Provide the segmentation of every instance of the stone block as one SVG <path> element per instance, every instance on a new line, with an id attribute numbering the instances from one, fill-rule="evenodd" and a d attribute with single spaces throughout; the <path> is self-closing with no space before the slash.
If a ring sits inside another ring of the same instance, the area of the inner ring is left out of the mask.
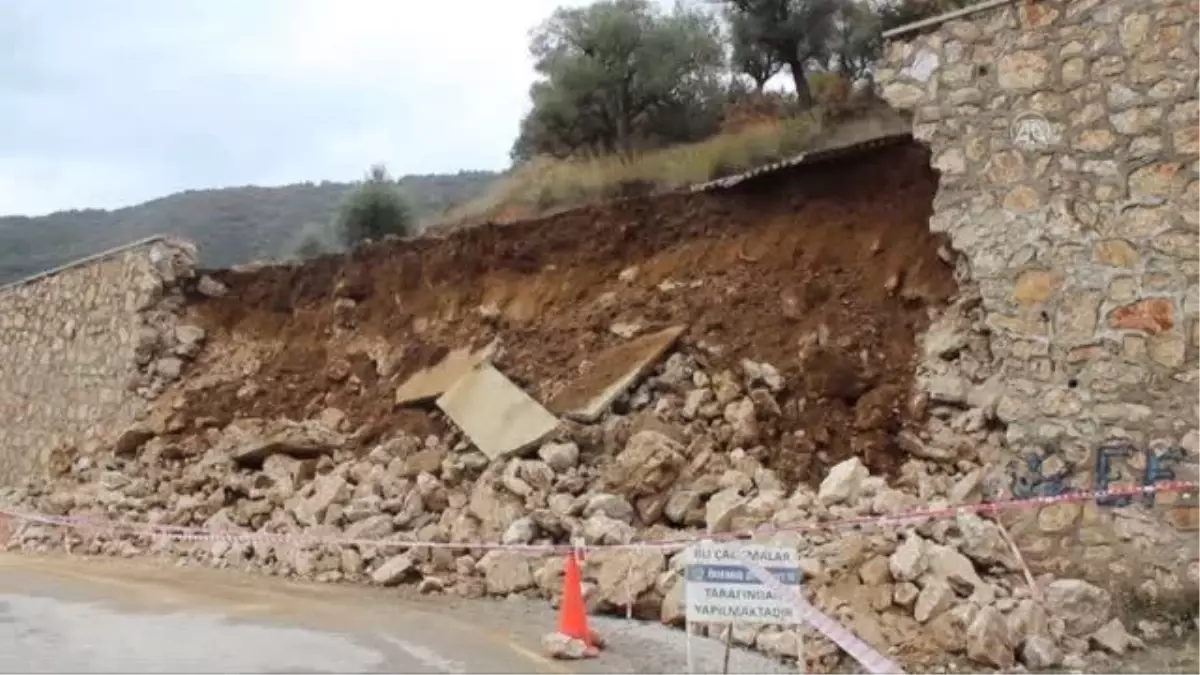
<path id="1" fill-rule="evenodd" d="M 1154 335 L 1171 330 L 1175 325 L 1175 309 L 1173 301 L 1167 298 L 1148 298 L 1113 309 L 1108 313 L 1107 320 L 1109 328 L 1120 330 L 1132 330 L 1139 331 Z"/>
<path id="2" fill-rule="evenodd" d="M 491 365 L 485 362 L 477 365 L 437 399 L 436 403 L 484 454 L 494 460 L 518 453 L 537 445 L 558 427 L 558 419 Z"/>
<path id="3" fill-rule="evenodd" d="M 1003 55 L 998 62 L 998 82 L 1001 88 L 1008 90 L 1031 91 L 1045 84 L 1049 78 L 1051 67 L 1049 61 L 1041 54 L 1035 51 L 1022 51 Z"/>
<path id="4" fill-rule="evenodd" d="M 1067 346 L 1072 346 L 1088 340 L 1093 336 L 1098 319 L 1098 310 L 1103 297 L 1099 292 L 1081 291 L 1065 295 L 1060 303 L 1055 316 L 1055 337 Z"/>
<path id="5" fill-rule="evenodd" d="M 1183 155 L 1196 155 L 1200 150 L 1200 128 L 1194 125 L 1181 129 L 1175 130 L 1171 136 L 1171 144 L 1176 153 Z"/>
<path id="6" fill-rule="evenodd" d="M 1162 110 L 1157 107 L 1140 107 L 1126 110 L 1109 116 L 1109 120 L 1113 127 L 1118 133 L 1131 136 L 1143 133 L 1157 125 L 1162 120 Z"/>
<path id="7" fill-rule="evenodd" d="M 1019 274 L 1013 286 L 1013 299 L 1019 304 L 1032 304 L 1044 302 L 1050 298 L 1057 289 L 1061 282 L 1061 277 L 1058 273 L 1042 269 L 1028 269 Z"/>
<path id="8" fill-rule="evenodd" d="M 1181 167 L 1180 163 L 1170 162 L 1159 162 L 1136 169 L 1129 175 L 1128 182 L 1129 193 L 1132 198 L 1165 197 L 1171 194 L 1171 186 Z"/>
<path id="9" fill-rule="evenodd" d="M 1183 365 L 1185 358 L 1186 343 L 1182 334 L 1173 331 L 1152 336 L 1147 342 L 1147 351 L 1151 359 L 1160 365 L 1171 368 L 1177 368 Z"/>
<path id="10" fill-rule="evenodd" d="M 1094 259 L 1099 263 L 1113 267 L 1132 268 L 1138 264 L 1140 256 L 1136 249 L 1127 241 L 1123 239 L 1107 239 L 1097 243 L 1093 250 Z"/>

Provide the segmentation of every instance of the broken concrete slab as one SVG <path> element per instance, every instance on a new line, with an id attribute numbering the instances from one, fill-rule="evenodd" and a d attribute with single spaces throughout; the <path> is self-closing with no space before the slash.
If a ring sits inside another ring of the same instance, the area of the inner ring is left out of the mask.
<path id="1" fill-rule="evenodd" d="M 435 402 L 486 456 L 493 460 L 521 452 L 536 445 L 556 429 L 559 420 L 489 363 L 482 362 L 477 364 Z"/>
<path id="2" fill-rule="evenodd" d="M 414 373 L 397 388 L 394 401 L 399 405 L 410 405 L 433 399 L 444 393 L 477 365 L 490 359 L 497 349 L 498 342 L 494 341 L 481 349 L 472 351 L 468 346 L 450 351 L 437 363 Z"/>
<path id="3" fill-rule="evenodd" d="M 599 418 L 613 401 L 646 374 L 650 368 L 674 343 L 679 336 L 686 330 L 686 326 L 674 326 L 612 347 L 597 354 L 588 370 L 555 396 L 549 405 L 550 411 L 583 422 L 592 422 Z"/>

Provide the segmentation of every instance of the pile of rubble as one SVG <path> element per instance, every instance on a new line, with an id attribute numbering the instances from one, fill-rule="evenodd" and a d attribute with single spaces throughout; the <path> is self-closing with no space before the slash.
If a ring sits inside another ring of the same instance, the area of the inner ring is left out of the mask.
<path id="1" fill-rule="evenodd" d="M 589 547 L 584 573 L 589 609 L 683 624 L 683 556 L 678 547 L 652 545 L 667 540 L 742 533 L 756 540 L 798 547 L 806 598 L 870 644 L 910 668 L 938 668 L 965 657 L 977 668 L 1104 668 L 1103 660 L 1140 644 L 1121 625 L 1108 592 L 1079 579 L 1035 578 L 1032 588 L 999 525 L 971 514 L 906 526 L 812 529 L 841 520 L 980 500 L 998 479 L 967 449 L 994 443 L 987 406 L 938 413 L 955 441 L 910 435 L 902 446 L 909 453 L 894 476 L 873 475 L 858 457 L 837 463 L 817 485 L 789 485 L 764 463 L 763 430 L 778 414 L 786 383 L 770 364 L 743 361 L 740 371 L 705 371 L 700 354 L 684 347 L 674 353 L 594 423 L 563 422 L 544 442 L 509 456 L 488 457 L 456 430 L 423 438 L 400 434 L 362 451 L 344 413 L 331 407 L 309 421 L 246 419 L 191 435 L 177 433 L 169 408 L 133 426 L 106 452 L 57 455 L 49 476 L 0 493 L 0 502 L 19 510 L 77 518 L 94 526 L 71 528 L 25 521 L 8 543 L 12 548 L 94 555 L 164 555 L 186 564 L 205 564 L 322 581 L 418 586 L 421 591 L 470 597 L 514 595 L 555 599 L 560 591 L 563 558 L 526 546 L 584 541 Z M 782 658 L 795 658 L 795 633 L 780 627 L 737 626 L 732 639 Z M 810 637 L 806 651 L 809 669 L 833 671 L 846 656 L 824 639 Z M 204 528 L 259 537 L 192 540 L 149 534 L 148 525 Z M 141 523 L 143 530 L 116 531 L 94 524 L 102 522 Z M 646 547 L 604 548 L 637 541 Z M 508 548 L 478 545 L 485 542 L 524 546 Z"/>

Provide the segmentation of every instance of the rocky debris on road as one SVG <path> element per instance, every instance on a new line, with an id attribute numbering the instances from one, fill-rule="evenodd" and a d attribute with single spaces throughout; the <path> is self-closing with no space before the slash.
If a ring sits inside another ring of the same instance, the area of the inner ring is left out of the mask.
<path id="1" fill-rule="evenodd" d="M 975 515 L 899 527 L 846 531 L 786 532 L 789 527 L 896 512 L 921 504 L 977 497 L 988 469 L 963 443 L 918 438 L 927 447 L 956 448 L 951 465 L 932 452 L 911 453 L 892 475 L 876 475 L 858 456 L 836 463 L 815 483 L 790 481 L 775 468 L 762 440 L 779 414 L 787 379 L 769 364 L 746 361 L 740 372 L 704 370 L 700 354 L 682 350 L 672 354 L 596 424 L 565 424 L 553 437 L 515 456 L 488 458 L 457 431 L 420 437 L 399 432 L 359 448 L 341 410 L 318 407 L 310 420 L 245 419 L 188 434 L 170 433 L 171 419 L 150 418 L 130 428 L 105 452 L 63 456 L 64 470 L 0 496 L 28 511 L 139 523 L 204 528 L 248 536 L 211 541 L 179 541 L 101 530 L 77 531 L 26 523 L 9 542 L 16 548 L 45 551 L 62 546 L 87 555 L 167 555 L 185 564 L 204 564 L 328 582 L 417 586 L 421 593 L 556 599 L 561 589 L 562 557 L 548 550 L 486 550 L 473 544 L 493 541 L 518 547 L 583 542 L 591 546 L 757 531 L 756 540 L 799 548 L 806 597 L 880 651 L 903 645 L 906 667 L 925 668 L 962 658 L 977 668 L 1051 667 L 1083 659 L 1090 649 L 1117 655 L 1140 644 L 1113 615 L 1109 593 L 1080 579 L 1042 579 L 1036 592 L 1028 587 L 995 523 Z M 591 550 L 583 565 L 585 603 L 595 612 L 682 623 L 682 555 L 675 549 L 648 548 Z M 795 658 L 795 631 L 769 626 L 738 626 L 733 640 L 778 658 Z M 846 656 L 821 637 L 809 641 L 807 666 L 816 672 L 838 669 Z M 548 635 L 545 649 L 558 658 L 578 658 L 580 644 Z M 984 444 L 988 431 L 962 432 Z M 945 336 L 937 350 L 958 344 Z"/>
<path id="2" fill-rule="evenodd" d="M 853 367 L 832 360 L 821 372 L 830 390 L 858 396 L 863 429 L 875 428 L 877 412 L 899 401 L 931 415 L 929 425 L 895 432 L 899 455 L 888 461 L 852 455 L 809 480 L 797 480 L 796 461 L 822 452 L 819 439 L 787 430 L 785 420 L 804 415 L 787 377 L 771 364 L 742 359 L 737 369 L 712 368 L 702 347 L 684 344 L 669 354 L 593 423 L 565 422 L 535 446 L 485 454 L 451 423 L 439 434 L 419 436 L 399 432 L 362 444 L 362 434 L 338 408 L 314 406 L 310 420 L 243 418 L 219 428 L 182 432 L 169 415 L 132 425 L 107 452 L 64 457 L 59 477 L 31 482 L 9 496 L 12 503 L 37 512 L 218 530 L 265 537 L 193 542 L 26 524 L 12 540 L 20 549 L 47 550 L 63 545 L 90 555 L 162 554 L 182 561 L 337 583 L 418 586 L 421 593 L 557 599 L 563 575 L 563 557 L 527 547 L 578 541 L 592 547 L 582 567 L 588 610 L 680 625 L 683 621 L 683 555 L 675 549 L 604 549 L 604 545 L 735 533 L 798 549 L 806 598 L 875 648 L 920 668 L 955 658 L 988 668 L 1051 668 L 1061 664 L 1096 663 L 1140 646 L 1117 618 L 1110 593 L 1081 579 L 1039 578 L 1031 588 L 996 522 L 970 514 L 915 525 L 798 533 L 787 528 L 899 513 L 915 507 L 976 501 L 995 489 L 994 463 L 1004 438 L 991 421 L 995 402 L 979 342 L 961 332 L 971 325 L 971 303 L 960 301 L 925 336 L 930 356 L 980 364 L 959 382 L 951 369 L 929 371 L 929 394 L 875 401 L 857 382 Z M 775 658 L 796 658 L 797 631 L 780 626 L 738 626 L 731 639 Z M 826 640 L 809 640 L 807 660 L 821 670 L 840 668 L 847 657 Z M 549 635 L 545 650 L 558 658 L 579 658 L 581 645 Z M 804 349 L 831 359 L 819 334 Z M 481 541 L 515 545 L 515 549 L 481 549 Z M 701 626 L 711 636 L 725 628 Z"/>
<path id="3" fill-rule="evenodd" d="M 583 541 L 588 547 L 733 534 L 797 549 L 806 599 L 908 670 L 1083 668 L 1138 645 L 1120 623 L 1111 594 L 1080 579 L 1041 578 L 1030 588 L 996 523 L 976 515 L 863 529 L 820 530 L 821 524 L 975 501 L 993 493 L 1004 459 L 1007 364 L 994 359 L 979 293 L 959 286 L 947 240 L 929 229 L 928 206 L 939 186 L 926 149 L 915 142 L 866 160 L 851 159 L 763 178 L 749 196 L 672 195 L 665 210 L 641 200 L 623 200 L 501 228 L 489 225 L 442 238 L 364 244 L 347 257 L 326 256 L 297 265 L 256 265 L 198 276 L 186 247 L 154 249 L 162 287 L 151 289 L 136 334 L 138 373 L 129 385 L 148 398 L 170 393 L 108 448 L 49 448 L 51 475 L 0 495 L 0 503 L 45 514 L 219 532 L 217 539 L 193 541 L 99 528 L 72 530 L 26 521 L 8 542 L 17 549 L 117 556 L 150 555 L 308 580 L 398 586 L 461 597 L 556 598 L 562 589 L 563 557 L 541 547 Z M 674 548 L 591 548 L 583 566 L 585 601 L 592 610 L 682 624 L 684 557 Z M 784 660 L 796 658 L 797 628 L 737 625 L 732 641 Z M 836 646 L 804 629 L 808 671 L 845 672 L 853 666 Z M 484 363 L 488 379 L 445 397 L 464 372 Z M 871 199 L 847 205 L 839 185 L 872 185 Z M 574 653 L 579 646 L 551 638 L 550 652 Z M 504 414 L 516 410 L 534 423 L 514 424 Z M 725 627 L 701 625 L 697 629 L 716 637 Z"/>

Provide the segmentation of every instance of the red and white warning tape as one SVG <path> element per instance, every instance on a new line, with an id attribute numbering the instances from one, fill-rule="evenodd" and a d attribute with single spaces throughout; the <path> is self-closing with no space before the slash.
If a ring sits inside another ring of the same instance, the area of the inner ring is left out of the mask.
<path id="1" fill-rule="evenodd" d="M 1107 490 L 1078 492 L 1052 496 L 976 503 L 934 508 L 916 509 L 896 514 L 866 516 L 784 527 L 760 527 L 751 532 L 701 534 L 658 540 L 640 540 L 622 544 L 590 544 L 589 549 L 638 549 L 653 548 L 666 551 L 683 549 L 701 540 L 738 540 L 775 534 L 831 531 L 919 522 L 936 518 L 946 518 L 968 513 L 988 513 L 1039 508 L 1054 504 L 1087 502 L 1108 497 L 1133 496 L 1160 493 L 1197 491 L 1198 483 L 1188 481 L 1165 481 L 1147 486 L 1115 487 Z M 570 544 L 508 544 L 500 542 L 446 542 L 392 539 L 365 539 L 290 533 L 252 532 L 69 516 L 57 516 L 0 509 L 0 516 L 7 516 L 17 521 L 97 532 L 116 532 L 179 541 L 218 541 L 332 545 L 379 546 L 394 548 L 423 548 L 497 550 L 562 553 L 578 550 L 577 546 Z"/>
<path id="2" fill-rule="evenodd" d="M 581 544 L 506 544 L 499 542 L 447 542 L 368 539 L 261 532 L 225 531 L 206 528 L 29 513 L 0 509 L 0 514 L 20 522 L 70 528 L 84 531 L 124 533 L 178 541 L 223 541 L 243 543 L 344 545 L 413 548 L 483 549 L 577 554 L 582 552 Z M 738 539 L 782 533 L 830 531 L 922 521 L 968 513 L 998 513 L 1004 511 L 1039 508 L 1053 504 L 1085 502 L 1110 497 L 1133 496 L 1172 492 L 1196 492 L 1198 483 L 1186 481 L 1165 481 L 1147 486 L 1132 486 L 1027 499 L 1017 499 L 912 510 L 897 514 L 859 517 L 797 526 L 757 529 L 753 532 L 698 535 L 658 541 L 637 541 L 626 544 L 590 545 L 590 549 L 642 549 L 679 550 L 701 541 Z M 748 560 L 744 564 L 765 584 L 783 597 L 789 598 L 797 605 L 802 620 L 836 644 L 874 675 L 882 675 L 903 672 L 896 664 L 816 608 L 756 563 Z"/>

